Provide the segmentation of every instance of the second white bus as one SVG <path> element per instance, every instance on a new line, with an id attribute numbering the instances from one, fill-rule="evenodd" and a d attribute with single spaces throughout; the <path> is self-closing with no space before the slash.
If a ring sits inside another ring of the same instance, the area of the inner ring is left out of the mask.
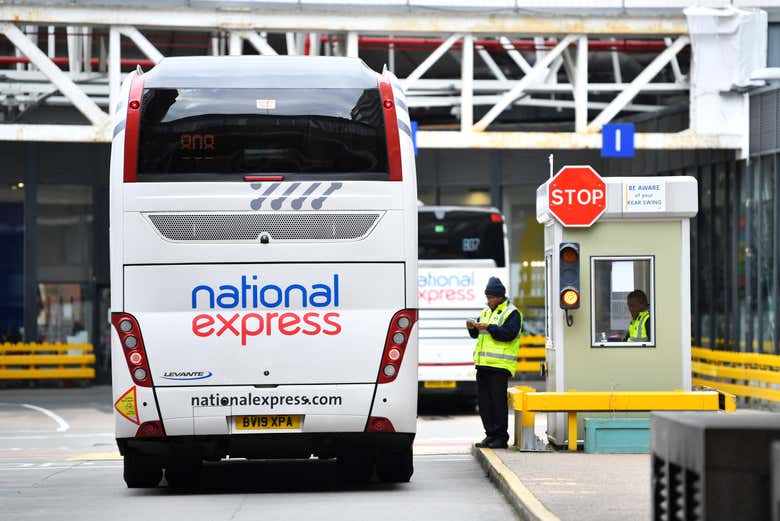
<path id="1" fill-rule="evenodd" d="M 468 399 L 476 399 L 475 367 L 473 360 L 475 341 L 468 334 L 465 324 L 466 319 L 477 320 L 486 305 L 484 290 L 490 277 L 497 276 L 509 288 L 508 252 L 506 226 L 500 210 L 490 207 L 448 206 L 418 206 L 418 233 L 419 351 L 419 387 L 421 395 L 432 394 L 458 395 Z"/>
<path id="2" fill-rule="evenodd" d="M 416 178 L 409 119 L 402 91 L 392 73 L 375 74 L 361 61 L 348 57 L 233 57 L 166 58 L 146 74 L 131 73 L 116 113 L 111 162 L 111 285 L 113 385 L 116 439 L 124 461 L 124 477 L 128 487 L 155 487 L 164 473 L 170 487 L 196 487 L 202 463 L 227 458 L 336 458 L 341 473 L 349 480 L 366 480 L 374 470 L 382 481 L 408 481 L 413 472 L 412 445 L 416 428 L 417 378 L 417 295 Z"/>

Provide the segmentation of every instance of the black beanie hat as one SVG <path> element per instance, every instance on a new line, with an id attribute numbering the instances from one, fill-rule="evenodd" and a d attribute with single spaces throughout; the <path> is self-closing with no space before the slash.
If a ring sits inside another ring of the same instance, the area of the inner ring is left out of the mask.
<path id="1" fill-rule="evenodd" d="M 485 289 L 485 293 L 486 295 L 502 297 L 505 296 L 506 290 L 505 286 L 502 283 L 499 278 L 495 277 L 491 277 Z"/>

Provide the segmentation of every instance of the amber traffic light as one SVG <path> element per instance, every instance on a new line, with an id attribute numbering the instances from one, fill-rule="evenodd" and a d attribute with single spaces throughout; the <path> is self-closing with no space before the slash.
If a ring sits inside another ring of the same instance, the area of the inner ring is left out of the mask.
<path id="1" fill-rule="evenodd" d="M 560 295 L 560 305 L 561 309 L 576 309 L 580 307 L 580 274 L 579 243 L 561 243 L 559 247 L 559 273 Z"/>

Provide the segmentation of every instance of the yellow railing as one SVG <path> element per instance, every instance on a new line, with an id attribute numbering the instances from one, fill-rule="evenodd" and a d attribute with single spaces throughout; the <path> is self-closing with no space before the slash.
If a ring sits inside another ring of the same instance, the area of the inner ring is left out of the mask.
<path id="1" fill-rule="evenodd" d="M 38 343 L 2 343 L 0 347 L 0 380 L 49 379 L 95 379 L 93 345 L 89 344 Z"/>
<path id="2" fill-rule="evenodd" d="M 520 348 L 518 354 L 518 359 L 517 372 L 523 372 L 540 374 L 542 362 L 545 360 L 545 337 L 538 335 L 532 336 L 530 335 L 521 337 L 520 342 Z"/>
<path id="3" fill-rule="evenodd" d="M 749 347 L 748 344 L 745 340 L 740 340 L 738 343 L 739 349 L 742 351 L 749 349 L 751 351 L 759 351 L 759 342 L 754 339 Z M 775 352 L 775 345 L 773 341 L 769 340 L 765 340 L 761 343 L 761 347 L 760 351 L 770 354 Z M 715 345 L 719 348 L 733 347 L 735 343 L 730 341 L 728 344 L 724 338 L 715 338 Z M 702 346 L 711 344 L 711 339 L 708 337 L 701 337 L 700 342 Z M 692 336 L 692 342 L 695 340 Z"/>
<path id="4" fill-rule="evenodd" d="M 661 392 L 574 392 L 536 392 L 532 387 L 519 386 L 508 389 L 508 401 L 515 412 L 516 426 L 516 440 L 532 439 L 535 420 L 534 414 L 538 412 L 566 412 L 568 416 L 568 450 L 577 450 L 577 412 L 625 412 L 648 411 L 732 411 L 736 410 L 735 396 L 729 394 L 712 391 L 686 392 L 679 391 Z"/>
<path id="5" fill-rule="evenodd" d="M 780 402 L 780 356 L 767 354 L 731 352 L 694 347 L 692 351 L 692 385 L 710 387 L 742 397 Z"/>

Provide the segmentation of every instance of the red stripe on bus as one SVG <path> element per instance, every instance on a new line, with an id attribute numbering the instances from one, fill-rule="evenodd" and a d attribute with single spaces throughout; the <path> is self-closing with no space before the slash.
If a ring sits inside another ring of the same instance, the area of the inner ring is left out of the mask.
<path id="1" fill-rule="evenodd" d="M 135 75 L 132 80 L 128 100 L 125 132 L 124 157 L 124 182 L 135 182 L 137 177 L 137 169 L 139 129 L 141 102 L 143 90 L 144 79 L 142 75 Z"/>
<path id="2" fill-rule="evenodd" d="M 251 175 L 244 175 L 243 180 L 249 182 L 272 181 L 276 181 L 276 182 L 284 180 L 284 176 L 273 176 Z"/>
<path id="3" fill-rule="evenodd" d="M 395 102 L 392 87 L 388 80 L 380 76 L 379 83 L 379 87 L 382 103 L 386 136 L 388 153 L 388 161 L 390 177 L 390 181 L 402 181 L 401 151 Z"/>

